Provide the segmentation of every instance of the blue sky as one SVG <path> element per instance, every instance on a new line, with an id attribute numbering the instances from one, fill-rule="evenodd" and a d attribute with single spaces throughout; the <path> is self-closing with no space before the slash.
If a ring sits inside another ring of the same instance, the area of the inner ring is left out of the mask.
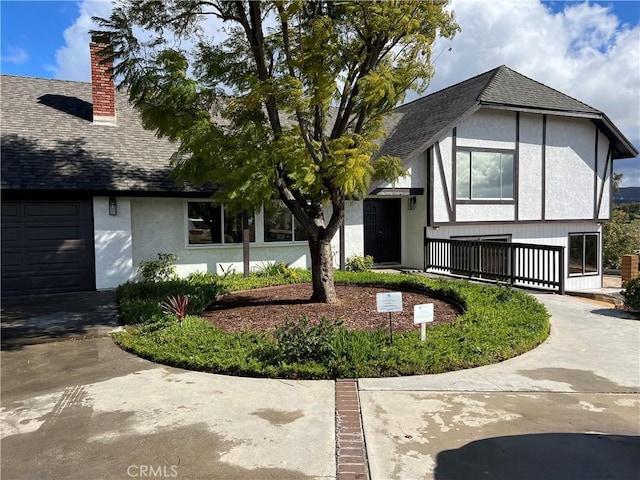
<path id="1" fill-rule="evenodd" d="M 436 74 L 427 92 L 434 91 L 503 64 L 604 111 L 636 146 L 640 148 L 640 0 L 594 1 L 487 0 L 452 0 L 452 6 L 462 30 L 452 41 L 438 41 L 434 49 Z M 88 33 L 93 15 L 108 16 L 111 2 L 98 0 L 70 1 L 0 1 L 0 73 L 5 74 L 85 81 L 89 81 Z M 617 162 L 616 169 L 625 174 L 623 186 L 640 185 L 640 162 L 636 159 Z"/>

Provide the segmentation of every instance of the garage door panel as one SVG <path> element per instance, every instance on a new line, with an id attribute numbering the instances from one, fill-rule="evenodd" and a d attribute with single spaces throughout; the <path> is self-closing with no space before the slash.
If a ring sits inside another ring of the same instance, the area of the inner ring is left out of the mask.
<path id="1" fill-rule="evenodd" d="M 7 226 L 3 225 L 1 231 L 2 238 L 1 239 L 3 245 L 15 244 L 20 241 L 20 237 L 21 229 L 17 226 Z"/>
<path id="2" fill-rule="evenodd" d="M 95 286 L 92 205 L 91 201 L 26 201 L 2 202 L 2 296 L 8 296 L 93 290 Z"/>

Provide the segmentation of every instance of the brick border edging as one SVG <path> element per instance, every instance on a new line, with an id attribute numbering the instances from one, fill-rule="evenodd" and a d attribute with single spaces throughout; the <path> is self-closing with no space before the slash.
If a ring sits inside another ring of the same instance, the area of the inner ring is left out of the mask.
<path id="1" fill-rule="evenodd" d="M 369 473 L 366 449 L 362 424 L 357 379 L 337 379 L 335 383 L 335 410 L 336 432 L 336 460 L 337 480 L 369 480 Z"/>

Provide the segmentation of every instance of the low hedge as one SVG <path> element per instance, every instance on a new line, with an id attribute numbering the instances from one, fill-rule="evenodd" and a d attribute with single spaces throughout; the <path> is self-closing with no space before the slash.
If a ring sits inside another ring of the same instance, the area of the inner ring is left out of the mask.
<path id="1" fill-rule="evenodd" d="M 198 316 L 206 304 L 221 293 L 278 284 L 309 281 L 308 273 L 302 273 L 292 278 L 260 276 L 209 277 L 205 279 L 168 282 L 160 284 L 130 284 L 117 289 L 121 313 L 127 326 L 125 331 L 114 334 L 114 341 L 126 350 L 153 361 L 182 368 L 234 375 L 305 379 L 375 377 L 439 373 L 495 363 L 516 356 L 534 348 L 546 339 L 549 331 L 549 316 L 544 307 L 531 296 L 507 287 L 477 284 L 464 281 L 435 280 L 423 276 L 398 274 L 336 272 L 336 283 L 373 285 L 402 290 L 412 290 L 447 299 L 463 306 L 465 310 L 452 324 L 428 327 L 426 343 L 421 341 L 420 332 L 394 333 L 392 345 L 387 331 L 347 331 L 331 318 L 321 326 L 309 326 L 304 319 L 281 328 L 275 335 L 259 332 L 228 333 L 217 328 Z M 157 304 L 168 295 L 189 294 L 192 306 L 189 314 L 180 324 L 172 315 L 164 315 Z"/>

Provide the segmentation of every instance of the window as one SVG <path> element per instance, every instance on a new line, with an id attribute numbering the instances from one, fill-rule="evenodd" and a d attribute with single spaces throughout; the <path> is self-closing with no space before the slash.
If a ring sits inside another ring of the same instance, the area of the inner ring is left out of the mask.
<path id="1" fill-rule="evenodd" d="M 226 211 L 222 205 L 214 205 L 209 202 L 188 202 L 188 245 L 217 244 L 233 244 L 242 243 L 242 215 L 233 215 Z M 255 242 L 255 222 L 252 214 L 249 218 L 250 241 Z"/>
<path id="2" fill-rule="evenodd" d="M 265 205 L 264 218 L 264 242 L 280 242 L 305 241 L 308 239 L 307 234 L 303 227 L 296 222 L 292 214 L 288 209 L 283 202 L 278 200 L 272 202 L 268 205 Z"/>
<path id="3" fill-rule="evenodd" d="M 514 153 L 491 152 L 485 151 L 458 151 L 456 157 L 456 195 L 457 199 L 477 200 L 494 199 L 499 200 L 514 199 Z"/>
<path id="4" fill-rule="evenodd" d="M 569 239 L 569 275 L 584 275 L 598 273 L 598 247 L 599 241 L 598 234 L 594 233 L 586 233 L 582 234 L 570 234 Z"/>

